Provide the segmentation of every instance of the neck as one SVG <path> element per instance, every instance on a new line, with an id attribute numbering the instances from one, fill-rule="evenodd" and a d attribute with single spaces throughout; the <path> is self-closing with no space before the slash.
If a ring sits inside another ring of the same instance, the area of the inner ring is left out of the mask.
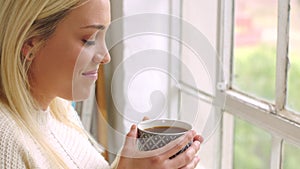
<path id="1" fill-rule="evenodd" d="M 41 109 L 42 110 L 47 110 L 50 104 L 55 97 L 53 96 L 49 96 L 45 94 L 39 94 L 36 92 L 32 92 L 32 94 L 34 98 L 37 102 L 39 106 Z"/>

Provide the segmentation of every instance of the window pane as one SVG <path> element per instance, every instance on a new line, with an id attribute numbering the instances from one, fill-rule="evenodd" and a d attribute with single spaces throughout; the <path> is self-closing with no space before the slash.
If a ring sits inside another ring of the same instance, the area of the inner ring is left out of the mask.
<path id="1" fill-rule="evenodd" d="M 197 168 L 202 169 L 211 169 L 215 168 L 216 163 L 216 159 L 218 158 L 220 150 L 218 146 L 219 144 L 218 140 L 220 135 L 216 131 L 220 126 L 221 114 L 216 113 L 211 105 L 198 99 L 191 95 L 184 92 L 181 92 L 180 119 L 188 122 L 193 125 L 193 128 L 205 138 L 203 145 L 200 152 L 201 156 L 201 160 Z M 211 115 L 215 115 L 213 119 Z"/>
<path id="2" fill-rule="evenodd" d="M 272 0 L 262 1 L 256 0 L 252 1 L 246 0 L 236 0 L 235 9 L 234 55 L 233 68 L 233 88 L 238 89 L 253 96 L 256 96 L 266 100 L 274 101 L 275 93 L 275 66 L 276 62 L 277 18 L 277 0 Z"/>
<path id="3" fill-rule="evenodd" d="M 237 118 L 235 119 L 234 142 L 234 168 L 239 169 L 265 169 L 270 168 L 271 145 L 271 140 L 272 138 L 270 134 L 246 122 Z"/>
<path id="4" fill-rule="evenodd" d="M 289 55 L 290 64 L 288 78 L 288 107 L 297 111 L 300 112 L 300 101 L 298 92 L 300 84 L 300 32 L 300 26 L 299 28 L 300 17 L 299 13 L 300 7 L 300 1 L 296 0 L 291 0 L 290 27 Z"/>
<path id="5" fill-rule="evenodd" d="M 283 165 L 283 169 L 299 169 L 300 163 L 299 159 L 300 155 L 300 148 L 295 146 L 291 144 L 286 143 L 284 144 Z"/>
<path id="6" fill-rule="evenodd" d="M 207 38 L 207 42 L 195 35 L 192 36 L 194 41 L 198 44 L 205 43 L 203 44 L 209 43 L 212 48 L 216 49 L 217 16 L 218 10 L 217 8 L 218 0 L 212 0 L 206 1 L 200 0 L 189 0 L 185 1 L 181 1 L 182 5 L 182 15 L 183 21 L 181 26 L 181 30 L 182 38 L 191 36 L 190 30 L 194 27 L 198 32 L 200 34 Z M 214 74 L 210 74 L 207 68 L 213 65 L 208 65 L 203 62 L 203 58 L 208 56 L 201 55 L 206 52 L 199 53 L 191 44 L 181 41 L 181 50 L 182 54 L 180 58 L 186 67 L 190 69 L 192 76 L 185 73 L 181 67 L 181 81 L 193 87 L 206 92 L 210 94 L 214 94 L 213 88 L 214 84 L 213 84 L 215 76 Z M 190 83 L 191 76 L 194 79 L 196 83 Z"/>

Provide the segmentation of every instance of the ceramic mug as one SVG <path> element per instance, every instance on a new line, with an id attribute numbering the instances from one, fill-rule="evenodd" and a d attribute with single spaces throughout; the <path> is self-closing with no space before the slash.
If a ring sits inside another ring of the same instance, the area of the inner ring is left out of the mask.
<path id="1" fill-rule="evenodd" d="M 188 131 L 192 129 L 192 125 L 187 122 L 178 120 L 164 119 L 157 119 L 155 120 L 149 120 L 140 122 L 137 126 L 138 130 L 138 147 L 140 151 L 148 151 L 160 148 L 164 146 L 170 142 L 178 138 L 183 135 Z M 191 145 L 192 141 L 191 141 L 181 150 L 170 158 L 173 158 L 179 154 L 184 151 Z"/>

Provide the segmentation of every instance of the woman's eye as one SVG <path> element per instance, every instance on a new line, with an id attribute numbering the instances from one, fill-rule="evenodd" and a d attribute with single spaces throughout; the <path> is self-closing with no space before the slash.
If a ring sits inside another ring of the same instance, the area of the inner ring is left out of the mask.
<path id="1" fill-rule="evenodd" d="M 82 40 L 83 42 L 86 46 L 90 46 L 95 45 L 95 41 L 89 40 Z"/>

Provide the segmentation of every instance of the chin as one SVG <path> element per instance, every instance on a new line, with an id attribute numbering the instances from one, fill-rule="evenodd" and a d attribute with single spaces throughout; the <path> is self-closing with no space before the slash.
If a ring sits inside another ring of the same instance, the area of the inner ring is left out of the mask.
<path id="1" fill-rule="evenodd" d="M 89 98 L 89 97 L 91 93 L 93 88 L 92 87 L 94 83 L 92 84 L 76 83 L 75 82 L 73 87 L 72 94 L 72 100 L 77 101 L 83 101 Z"/>
<path id="2" fill-rule="evenodd" d="M 83 101 L 88 99 L 90 95 L 90 92 L 85 92 L 87 93 L 74 94 L 72 98 L 73 101 Z"/>

